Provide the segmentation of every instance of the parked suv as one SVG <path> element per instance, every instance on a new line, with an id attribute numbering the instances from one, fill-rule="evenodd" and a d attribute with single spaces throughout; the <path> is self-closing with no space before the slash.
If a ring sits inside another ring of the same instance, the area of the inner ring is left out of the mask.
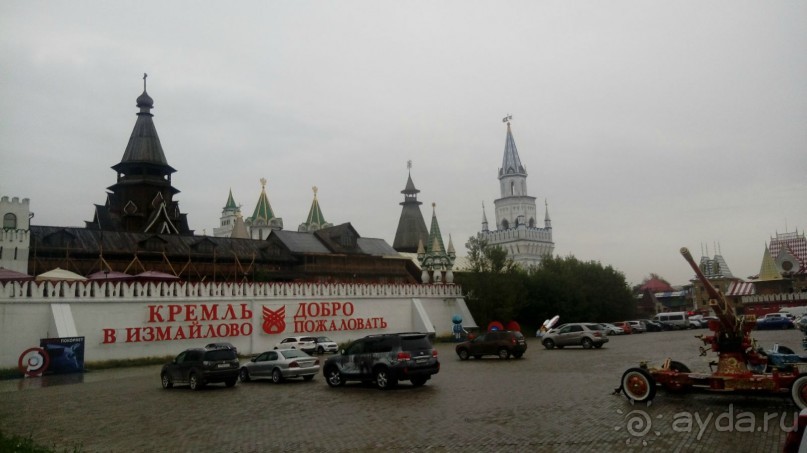
<path id="1" fill-rule="evenodd" d="M 517 358 L 521 358 L 527 348 L 526 340 L 520 332 L 514 331 L 490 331 L 479 335 L 471 340 L 458 344 L 455 348 L 455 350 L 461 360 L 466 360 L 471 356 L 478 359 L 485 355 L 496 355 L 501 359 L 507 359 L 511 356 Z"/>
<path id="2" fill-rule="evenodd" d="M 437 350 L 434 349 L 427 335 L 423 333 L 399 333 L 396 334 L 371 335 L 355 341 L 337 354 L 328 358 L 324 363 L 323 370 L 326 381 L 330 387 L 342 386 L 346 381 L 374 382 L 379 389 L 393 388 L 400 380 L 410 380 L 413 386 L 422 386 L 435 374 L 439 373 L 440 365 Z"/>
<path id="3" fill-rule="evenodd" d="M 166 389 L 172 388 L 174 384 L 189 384 L 192 390 L 199 390 L 209 383 L 215 383 L 224 382 L 227 387 L 232 387 L 237 383 L 239 372 L 239 362 L 235 350 L 230 348 L 214 348 L 206 349 L 199 348 L 182 351 L 172 362 L 163 365 L 161 372 L 161 379 L 162 387 Z"/>
<path id="4" fill-rule="evenodd" d="M 542 343 L 547 349 L 552 349 L 555 347 L 562 348 L 565 346 L 580 345 L 587 349 L 592 347 L 601 348 L 603 344 L 608 342 L 609 339 L 606 334 L 598 324 L 590 323 L 570 323 L 551 330 L 545 334 Z"/>
<path id="5" fill-rule="evenodd" d="M 317 336 L 319 337 L 314 337 L 316 346 L 316 354 L 332 353 L 336 353 L 338 350 L 338 346 L 336 342 L 325 336 Z"/>

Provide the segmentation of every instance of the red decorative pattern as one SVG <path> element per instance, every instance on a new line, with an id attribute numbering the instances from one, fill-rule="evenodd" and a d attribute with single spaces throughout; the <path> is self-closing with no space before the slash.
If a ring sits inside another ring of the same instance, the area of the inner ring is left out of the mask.
<path id="1" fill-rule="evenodd" d="M 262 310 L 263 316 L 263 331 L 268 334 L 275 334 L 282 333 L 285 329 L 286 325 L 285 320 L 285 305 L 276 311 L 264 306 Z"/>

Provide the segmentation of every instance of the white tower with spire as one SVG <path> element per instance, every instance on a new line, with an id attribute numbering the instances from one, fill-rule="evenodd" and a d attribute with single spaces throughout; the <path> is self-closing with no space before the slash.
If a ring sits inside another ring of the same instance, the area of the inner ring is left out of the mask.
<path id="1" fill-rule="evenodd" d="M 523 267 L 527 267 L 540 265 L 542 258 L 547 255 L 551 256 L 554 250 L 551 222 L 548 210 L 548 204 L 545 199 L 544 227 L 539 227 L 535 197 L 528 195 L 527 186 L 527 172 L 520 159 L 511 130 L 511 115 L 502 120 L 508 125 L 503 160 L 498 175 L 501 197 L 494 201 L 496 221 L 496 230 L 489 230 L 483 204 L 483 215 L 482 230 L 479 234 L 486 239 L 489 245 L 497 245 L 508 251 L 508 256 Z"/>

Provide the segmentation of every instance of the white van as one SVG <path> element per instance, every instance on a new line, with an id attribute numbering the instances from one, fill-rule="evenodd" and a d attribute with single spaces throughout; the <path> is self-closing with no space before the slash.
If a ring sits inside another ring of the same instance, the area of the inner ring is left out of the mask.
<path id="1" fill-rule="evenodd" d="M 674 329 L 690 329 L 690 322 L 686 312 L 668 312 L 666 313 L 660 313 L 654 316 L 653 320 L 659 322 L 664 323 L 670 326 Z"/>

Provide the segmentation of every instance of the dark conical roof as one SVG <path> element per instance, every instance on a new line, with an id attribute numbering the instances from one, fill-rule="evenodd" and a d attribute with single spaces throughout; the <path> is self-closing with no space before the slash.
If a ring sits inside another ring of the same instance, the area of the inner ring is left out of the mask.
<path id="1" fill-rule="evenodd" d="M 421 202 L 417 200 L 417 194 L 419 190 L 415 188 L 410 172 L 405 189 L 401 191 L 405 196 L 405 201 L 399 204 L 403 206 L 393 244 L 393 248 L 399 252 L 416 253 L 419 242 L 428 240 L 429 233 L 420 209 Z"/>
<path id="2" fill-rule="evenodd" d="M 120 170 L 121 166 L 128 164 L 147 164 L 162 167 L 163 174 L 169 174 L 177 171 L 169 166 L 163 150 L 150 111 L 154 105 L 153 100 L 146 91 L 144 74 L 144 91 L 137 99 L 137 107 L 141 109 L 137 114 L 137 119 L 120 163 L 112 169 Z"/>

